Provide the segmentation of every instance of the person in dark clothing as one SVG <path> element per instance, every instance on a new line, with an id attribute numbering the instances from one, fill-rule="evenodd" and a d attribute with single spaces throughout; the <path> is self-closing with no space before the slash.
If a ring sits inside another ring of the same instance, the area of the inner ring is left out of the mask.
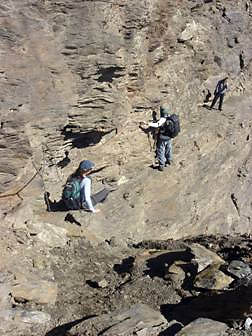
<path id="1" fill-rule="evenodd" d="M 228 82 L 227 84 L 228 77 L 226 77 L 218 82 L 215 89 L 214 93 L 214 97 L 211 105 L 210 108 L 211 109 L 213 108 L 219 98 L 219 104 L 218 108 L 221 112 L 223 103 L 224 96 L 228 89 Z"/>

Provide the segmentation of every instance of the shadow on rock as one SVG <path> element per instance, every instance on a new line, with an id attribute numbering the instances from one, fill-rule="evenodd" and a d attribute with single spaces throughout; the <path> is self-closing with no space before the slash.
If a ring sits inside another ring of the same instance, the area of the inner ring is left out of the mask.
<path id="1" fill-rule="evenodd" d="M 174 324 L 167 329 L 161 332 L 158 336 L 174 336 L 184 327 L 181 324 L 177 323 Z"/>
<path id="2" fill-rule="evenodd" d="M 148 259 L 147 264 L 148 270 L 145 271 L 145 274 L 150 276 L 152 278 L 156 276 L 157 277 L 164 278 L 167 273 L 167 269 L 176 261 L 190 262 L 194 256 L 190 251 L 180 251 L 176 252 L 172 252 L 164 253 L 154 258 Z"/>
<path id="3" fill-rule="evenodd" d="M 229 291 L 219 294 L 215 292 L 208 295 L 201 295 L 195 298 L 189 298 L 182 300 L 179 304 L 171 306 L 172 305 L 165 305 L 161 306 L 161 311 L 168 321 L 176 320 L 184 325 L 186 325 L 198 318 L 206 318 L 226 323 L 229 323 L 234 320 L 244 320 L 244 316 L 250 312 L 250 310 L 252 299 L 252 286 L 245 287 L 244 286 L 232 291 Z"/>
<path id="4" fill-rule="evenodd" d="M 50 331 L 45 334 L 45 336 L 66 336 L 68 331 L 73 327 L 86 320 L 96 317 L 98 315 L 90 315 L 74 321 L 70 322 L 54 328 Z"/>
<path id="5" fill-rule="evenodd" d="M 81 223 L 77 221 L 71 213 L 68 213 L 65 217 L 65 219 L 63 219 L 67 222 L 70 222 L 71 224 L 75 224 L 79 226 L 81 226 Z"/>
<path id="6" fill-rule="evenodd" d="M 123 274 L 127 273 L 131 274 L 132 270 L 134 266 L 134 264 L 135 258 L 131 256 L 129 258 L 123 259 L 121 264 L 115 264 L 113 268 L 116 273 L 124 275 Z"/>
<path id="7" fill-rule="evenodd" d="M 44 199 L 46 206 L 46 210 L 49 212 L 67 211 L 69 210 L 66 208 L 64 203 L 62 199 L 61 199 L 58 201 L 55 200 L 53 201 L 50 200 L 50 194 L 49 192 L 45 192 L 44 195 Z"/>

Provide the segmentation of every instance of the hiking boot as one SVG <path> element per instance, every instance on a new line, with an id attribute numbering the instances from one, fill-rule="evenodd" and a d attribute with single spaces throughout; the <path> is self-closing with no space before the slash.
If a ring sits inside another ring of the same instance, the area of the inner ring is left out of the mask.
<path id="1" fill-rule="evenodd" d="M 172 161 L 171 160 L 167 160 L 165 165 L 167 168 L 167 166 L 172 164 Z"/>
<path id="2" fill-rule="evenodd" d="M 164 166 L 159 165 L 158 169 L 159 171 L 163 171 L 164 170 Z"/>

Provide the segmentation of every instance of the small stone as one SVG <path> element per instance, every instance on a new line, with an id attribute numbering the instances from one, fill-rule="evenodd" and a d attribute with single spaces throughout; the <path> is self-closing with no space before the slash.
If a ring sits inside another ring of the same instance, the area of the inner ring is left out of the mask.
<path id="1" fill-rule="evenodd" d="M 232 275 L 240 279 L 246 277 L 250 274 L 252 273 L 252 270 L 249 265 L 248 265 L 241 261 L 237 260 L 232 260 L 234 261 L 231 261 L 227 269 L 228 272 Z"/>
<path id="2" fill-rule="evenodd" d="M 106 288 L 108 286 L 108 282 L 104 279 L 102 280 L 97 282 L 98 286 L 98 287 L 102 288 Z"/>
<path id="3" fill-rule="evenodd" d="M 128 182 L 128 180 L 125 176 L 121 176 L 119 180 L 118 179 L 117 184 L 118 186 L 124 184 Z"/>
<path id="4" fill-rule="evenodd" d="M 169 267 L 168 272 L 164 277 L 166 279 L 171 279 L 175 286 L 180 286 L 182 285 L 184 281 L 186 276 L 184 270 L 178 265 L 174 264 Z"/>
<path id="5" fill-rule="evenodd" d="M 247 330 L 251 329 L 252 321 L 252 319 L 249 317 L 248 317 L 245 322 L 244 326 L 245 330 Z"/>

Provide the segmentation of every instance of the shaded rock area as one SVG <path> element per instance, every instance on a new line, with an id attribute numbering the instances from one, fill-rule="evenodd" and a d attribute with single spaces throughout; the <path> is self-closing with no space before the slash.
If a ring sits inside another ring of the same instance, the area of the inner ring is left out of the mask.
<path id="1" fill-rule="evenodd" d="M 41 335 L 45 336 L 66 335 L 82 336 L 87 335 L 154 335 L 152 336 L 197 334 L 205 335 L 202 330 L 211 331 L 213 335 L 250 335 L 250 327 L 245 330 L 245 323 L 251 314 L 252 291 L 251 289 L 252 273 L 247 273 L 245 277 L 239 278 L 229 271 L 237 261 L 230 260 L 230 253 L 239 247 L 244 253 L 239 264 L 251 266 L 251 236 L 207 236 L 193 238 L 193 245 L 189 240 L 169 241 L 163 241 L 163 249 L 159 249 L 162 241 L 152 241 L 152 249 L 133 246 L 132 243 L 122 246 L 111 246 L 107 240 L 92 246 L 86 238 L 72 238 L 66 246 L 50 247 L 31 237 L 30 245 L 13 243 L 18 250 L 18 254 L 23 255 L 23 260 L 17 264 L 12 258 L 5 260 L 5 266 L 10 272 L 1 272 L 0 328 L 4 335 Z M 197 279 L 205 271 L 209 272 L 210 267 L 212 279 L 218 278 L 222 284 L 226 278 L 233 279 L 220 289 L 209 285 L 214 280 L 197 285 Z M 202 250 L 212 256 L 212 263 L 199 271 Z M 211 249 L 199 243 L 200 239 L 206 245 L 212 245 Z M 215 261 L 220 260 L 221 273 Z M 225 256 L 220 252 L 225 245 Z M 172 250 L 171 245 L 178 247 Z M 164 246 L 171 246 L 167 250 Z M 228 247 L 229 242 L 233 247 Z M 209 328 L 204 327 L 209 324 Z"/>
<path id="2" fill-rule="evenodd" d="M 9 336 L 134 336 L 172 336 L 179 335 L 246 336 L 252 334 L 252 279 L 251 126 L 252 93 L 251 1 L 207 0 L 106 0 L 100 1 L 78 0 L 5 0 L 0 6 L 0 197 L 0 335 Z M 97 163 L 92 177 L 94 193 L 107 185 L 116 187 L 104 203 L 97 206 L 101 211 L 95 214 L 82 211 L 66 211 L 61 201 L 62 189 L 67 178 L 84 158 Z M 159 108 L 162 103 L 168 104 L 170 112 L 180 114 L 181 132 L 173 141 L 174 157 L 173 163 L 161 173 L 156 168 L 154 135 L 139 125 L 141 121 L 147 122 L 159 117 Z M 229 90 L 224 99 L 223 111 L 209 110 L 216 82 L 229 75 Z"/>

